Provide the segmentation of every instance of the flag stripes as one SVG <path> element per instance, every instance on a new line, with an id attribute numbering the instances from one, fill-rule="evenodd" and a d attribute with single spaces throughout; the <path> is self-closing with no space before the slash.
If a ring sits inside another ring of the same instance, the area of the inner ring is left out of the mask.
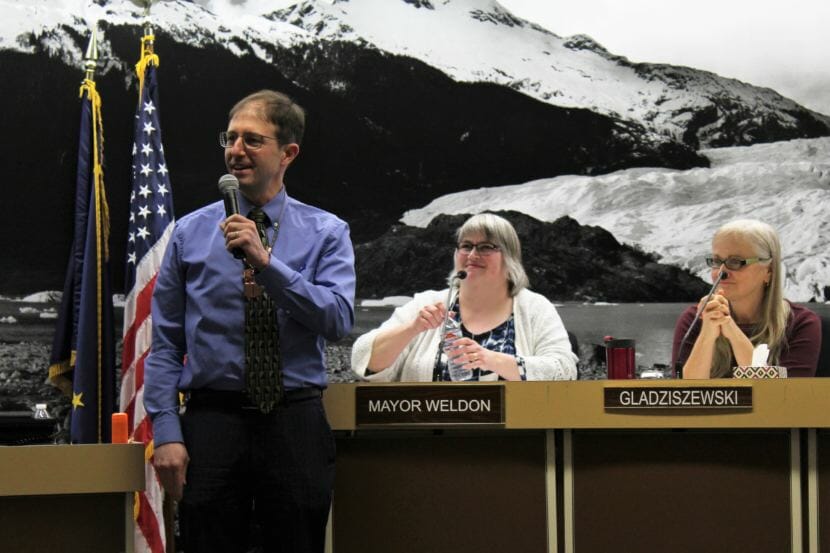
<path id="1" fill-rule="evenodd" d="M 142 57 L 136 67 L 140 83 L 139 100 L 136 113 L 133 149 L 132 186 L 128 231 L 125 282 L 126 295 L 125 299 L 120 403 L 122 411 L 127 413 L 132 440 L 145 444 L 145 490 L 136 494 L 134 509 L 136 523 L 135 548 L 136 552 L 165 553 L 165 531 L 163 513 L 163 492 L 152 464 L 153 450 L 153 429 L 143 405 L 144 385 L 144 362 L 151 348 L 152 336 L 152 295 L 158 271 L 174 225 L 172 194 L 162 143 L 156 74 L 159 59 L 152 51 L 153 35 L 147 35 L 142 38 Z"/>

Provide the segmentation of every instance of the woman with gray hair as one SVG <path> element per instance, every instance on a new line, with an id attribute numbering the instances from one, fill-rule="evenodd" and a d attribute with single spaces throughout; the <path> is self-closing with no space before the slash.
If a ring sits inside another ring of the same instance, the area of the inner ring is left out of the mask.
<path id="1" fill-rule="evenodd" d="M 678 320 L 675 331 L 673 354 L 673 366 L 683 362 L 683 378 L 710 378 L 731 377 L 733 366 L 751 366 L 754 347 L 766 343 L 770 351 L 768 364 L 786 367 L 788 376 L 814 376 L 821 345 L 821 321 L 814 312 L 783 299 L 783 277 L 780 242 L 777 233 L 770 225 L 756 220 L 747 219 L 729 222 L 717 230 L 712 241 L 712 255 L 705 260 L 712 270 L 712 279 L 721 278 L 717 291 L 708 302 L 703 298 L 700 303 L 687 309 Z M 685 344 L 681 338 L 688 332 L 698 310 L 700 322 L 693 327 Z"/>
<path id="2" fill-rule="evenodd" d="M 576 360 L 567 333 L 555 308 L 546 298 L 527 289 L 528 279 L 521 262 L 521 246 L 515 230 L 507 220 L 496 215 L 484 213 L 471 217 L 458 229 L 453 271 L 450 278 L 451 286 L 459 285 L 457 297 L 448 307 L 444 302 L 450 290 L 422 292 L 394 312 L 391 318 L 375 329 L 357 339 L 352 350 L 352 368 L 359 376 L 370 380 L 393 381 L 433 381 L 450 380 L 448 362 L 461 368 L 466 380 L 567 380 L 576 378 Z M 458 325 L 463 336 L 452 343 L 452 349 L 441 350 L 445 317 Z"/>

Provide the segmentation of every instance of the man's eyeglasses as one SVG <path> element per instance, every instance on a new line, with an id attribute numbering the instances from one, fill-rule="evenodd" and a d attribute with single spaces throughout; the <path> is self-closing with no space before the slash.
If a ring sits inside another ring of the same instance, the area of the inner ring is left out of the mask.
<path id="1" fill-rule="evenodd" d="M 706 257 L 705 260 L 707 265 L 711 268 L 718 268 L 723 265 L 728 269 L 735 271 L 742 269 L 745 266 L 760 262 L 765 262 L 770 260 L 770 258 L 762 258 L 758 257 L 748 258 L 745 259 L 737 256 L 730 256 L 725 259 L 722 259 L 718 257 Z"/>
<path id="2" fill-rule="evenodd" d="M 240 135 L 239 133 L 223 131 L 219 133 L 219 143 L 224 148 L 230 148 L 236 143 L 237 139 L 241 137 L 244 145 L 247 148 L 255 150 L 262 147 L 266 140 L 277 140 L 276 138 L 255 133 L 247 132 Z"/>
<path id="3" fill-rule="evenodd" d="M 481 242 L 476 244 L 464 241 L 458 244 L 457 247 L 458 251 L 466 255 L 472 254 L 473 249 L 477 251 L 478 255 L 483 256 L 488 256 L 501 249 L 496 245 L 488 242 Z"/>

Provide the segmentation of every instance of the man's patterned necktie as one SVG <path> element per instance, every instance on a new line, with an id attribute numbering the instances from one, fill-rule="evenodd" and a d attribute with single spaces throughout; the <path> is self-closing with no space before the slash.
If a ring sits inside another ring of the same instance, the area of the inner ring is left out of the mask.
<path id="1" fill-rule="evenodd" d="M 255 297 L 246 297 L 245 336 L 245 361 L 246 391 L 251 401 L 263 413 L 269 413 L 280 400 L 282 391 L 281 361 L 279 351 L 279 334 L 275 303 L 265 291 Z M 263 244 L 267 249 L 269 246 L 266 232 L 267 224 L 267 216 L 260 208 L 254 208 L 248 217 L 255 221 Z"/>

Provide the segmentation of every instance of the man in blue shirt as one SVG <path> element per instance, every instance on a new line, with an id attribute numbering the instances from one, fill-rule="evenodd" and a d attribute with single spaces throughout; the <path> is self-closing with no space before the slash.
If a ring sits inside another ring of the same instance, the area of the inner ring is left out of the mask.
<path id="1" fill-rule="evenodd" d="M 154 464 L 164 488 L 179 504 L 180 527 L 184 551 L 246 552 L 252 513 L 259 522 L 266 551 L 322 552 L 334 474 L 334 442 L 320 400 L 327 381 L 324 354 L 325 341 L 342 339 L 353 328 L 355 279 L 353 251 L 347 225 L 333 215 L 288 197 L 283 181 L 285 171 L 298 155 L 304 126 L 304 111 L 287 96 L 273 91 L 260 91 L 241 100 L 231 110 L 227 131 L 219 134 L 228 171 L 238 179 L 240 213 L 226 218 L 221 200 L 182 217 L 175 226 L 162 262 L 152 300 L 153 333 L 152 350 L 145 363 L 144 403 L 154 425 Z M 273 407 L 262 407 L 246 384 L 246 302 L 261 295 L 273 302 L 267 317 L 273 317 L 278 331 L 277 377 L 273 384 L 279 394 Z M 247 215 L 257 208 L 265 212 L 264 234 Z M 186 403 L 180 413 L 179 392 L 185 393 Z M 244 260 L 236 259 L 231 252 L 244 253 Z"/>

